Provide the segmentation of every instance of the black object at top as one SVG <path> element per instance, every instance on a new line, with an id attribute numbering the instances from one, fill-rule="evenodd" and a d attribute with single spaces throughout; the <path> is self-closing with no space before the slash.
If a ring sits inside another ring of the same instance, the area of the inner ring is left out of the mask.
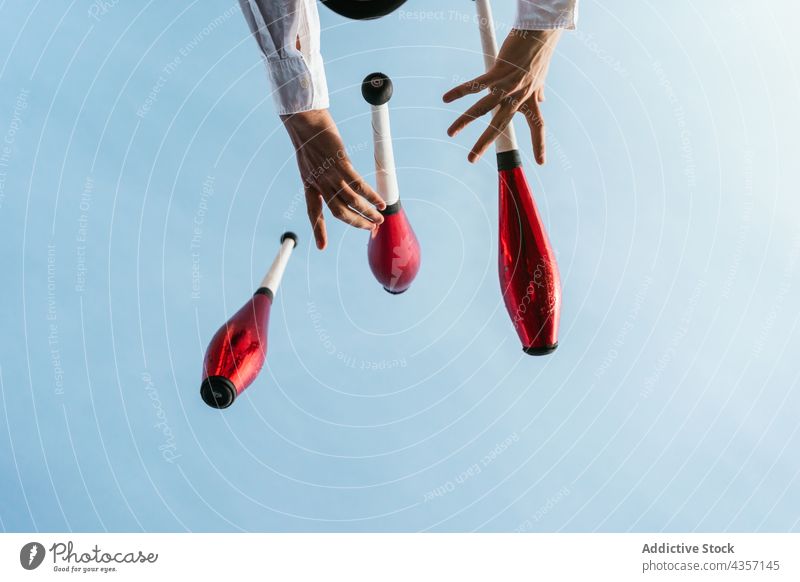
<path id="1" fill-rule="evenodd" d="M 404 0 L 322 0 L 323 4 L 335 12 L 347 18 L 362 20 L 382 17 L 394 11 L 406 1 Z"/>
<path id="2" fill-rule="evenodd" d="M 295 249 L 298 243 L 298 238 L 296 234 L 290 231 L 286 231 L 288 232 L 283 233 L 280 239 L 281 245 L 286 239 L 290 239 L 294 241 L 294 245 Z"/>
<path id="3" fill-rule="evenodd" d="M 387 75 L 377 72 L 369 75 L 362 81 L 362 95 L 367 102 L 374 106 L 382 105 L 388 102 L 391 98 L 393 94 L 393 85 L 391 80 Z"/>

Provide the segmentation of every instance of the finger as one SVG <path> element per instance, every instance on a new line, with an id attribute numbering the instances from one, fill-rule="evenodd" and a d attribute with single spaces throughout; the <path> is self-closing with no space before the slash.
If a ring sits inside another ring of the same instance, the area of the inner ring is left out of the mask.
<path id="1" fill-rule="evenodd" d="M 483 154 L 490 145 L 495 141 L 512 119 L 515 111 L 513 107 L 507 105 L 500 108 L 493 118 L 489 126 L 479 138 L 468 156 L 468 160 L 472 163 L 476 162 Z"/>
<path id="2" fill-rule="evenodd" d="M 369 202 L 381 210 L 385 209 L 386 204 L 382 197 L 372 189 L 370 185 L 359 176 L 352 168 L 348 168 L 346 175 L 346 179 L 351 188 L 360 196 L 364 198 Z"/>
<path id="3" fill-rule="evenodd" d="M 375 228 L 375 224 L 362 216 L 353 210 L 339 197 L 327 203 L 332 214 L 338 219 L 352 226 L 370 231 Z"/>
<path id="4" fill-rule="evenodd" d="M 445 103 L 449 103 L 470 94 L 477 93 L 485 89 L 490 77 L 488 73 L 486 73 L 471 80 L 461 84 L 446 92 L 443 96 L 443 100 Z"/>
<path id="5" fill-rule="evenodd" d="M 545 130 L 544 121 L 538 101 L 535 99 L 530 99 L 529 108 L 525 116 L 531 131 L 531 136 L 535 159 L 539 165 L 545 164 L 546 160 L 545 135 Z"/>
<path id="6" fill-rule="evenodd" d="M 450 137 L 453 137 L 466 127 L 469 123 L 491 111 L 496 106 L 501 98 L 493 93 L 484 97 L 473 105 L 463 114 L 448 128 L 447 133 Z"/>
<path id="7" fill-rule="evenodd" d="M 383 216 L 357 192 L 348 185 L 343 183 L 342 186 L 342 192 L 341 199 L 350 207 L 366 217 L 375 224 L 381 224 L 384 220 Z"/>
<path id="8" fill-rule="evenodd" d="M 358 228 L 362 228 L 368 230 L 372 230 L 376 225 L 347 206 L 352 201 L 358 196 L 345 184 L 341 181 L 338 186 L 328 186 L 328 196 L 325 196 L 326 202 L 332 214 L 338 219 Z"/>
<path id="9" fill-rule="evenodd" d="M 322 250 L 326 247 L 327 241 L 327 235 L 325 221 L 323 213 L 323 200 L 319 193 L 310 188 L 306 188 L 305 192 L 308 216 L 310 220 L 316 243 L 318 249 Z"/>
<path id="10" fill-rule="evenodd" d="M 541 87 L 537 92 L 536 94 L 537 100 L 539 103 L 543 102 L 546 100 L 544 87 Z"/>

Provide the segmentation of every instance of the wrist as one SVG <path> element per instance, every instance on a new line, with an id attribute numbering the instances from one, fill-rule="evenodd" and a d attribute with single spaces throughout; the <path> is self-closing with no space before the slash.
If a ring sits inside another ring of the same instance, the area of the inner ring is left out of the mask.
<path id="1" fill-rule="evenodd" d="M 326 109 L 314 109 L 280 116 L 281 121 L 288 127 L 315 127 L 331 125 L 332 121 L 329 111 Z"/>
<path id="2" fill-rule="evenodd" d="M 316 109 L 280 116 L 281 120 L 291 139 L 296 146 L 304 143 L 308 140 L 326 131 L 336 128 L 334 120 L 327 109 Z"/>
<path id="3" fill-rule="evenodd" d="M 562 31 L 559 29 L 531 30 L 512 28 L 507 39 L 512 42 L 517 46 L 522 48 L 533 55 L 544 49 L 551 48 L 555 45 L 560 37 Z"/>

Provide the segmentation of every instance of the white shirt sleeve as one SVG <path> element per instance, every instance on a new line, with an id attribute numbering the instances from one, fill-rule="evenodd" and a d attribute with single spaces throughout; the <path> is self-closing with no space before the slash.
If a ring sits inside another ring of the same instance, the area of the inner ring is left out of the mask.
<path id="1" fill-rule="evenodd" d="M 575 29 L 578 15 L 577 0 L 518 0 L 518 10 L 514 28 L 522 30 Z"/>
<path id="2" fill-rule="evenodd" d="M 269 73 L 275 103 L 280 115 L 330 107 L 323 61 L 320 51 L 320 24 L 315 0 L 239 0 L 244 16 L 260 47 Z"/>

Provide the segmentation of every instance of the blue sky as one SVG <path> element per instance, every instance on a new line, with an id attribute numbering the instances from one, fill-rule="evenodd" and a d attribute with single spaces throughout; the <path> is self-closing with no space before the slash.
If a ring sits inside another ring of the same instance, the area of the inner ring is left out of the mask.
<path id="1" fill-rule="evenodd" d="M 432 13 L 415 0 L 401 12 L 371 23 L 349 22 L 320 8 L 333 112 L 356 166 L 370 178 L 372 160 L 368 114 L 358 84 L 370 71 L 383 70 L 396 82 L 391 111 L 401 195 L 423 248 L 423 268 L 409 293 L 390 297 L 372 278 L 366 262 L 366 234 L 329 220 L 330 249 L 314 250 L 290 145 L 274 111 L 261 58 L 235 3 L 109 3 L 0 3 L 0 225 L 4 233 L 0 375 L 0 527 L 7 531 L 714 531 L 797 530 L 800 524 L 798 446 L 798 254 L 798 44 L 793 26 L 799 11 L 791 2 L 582 2 L 579 30 L 565 34 L 551 68 L 545 113 L 549 132 L 549 163 L 536 169 L 523 125 L 517 120 L 527 170 L 559 258 L 564 294 L 560 348 L 547 359 L 523 356 L 500 296 L 496 272 L 496 173 L 491 155 L 472 167 L 465 156 L 481 129 L 477 124 L 452 141 L 444 133 L 463 105 L 443 105 L 440 96 L 458 80 L 481 72 L 479 44 L 470 2 L 446 0 Z M 274 255 L 281 231 L 295 229 L 301 239 L 273 308 L 267 369 L 245 395 L 224 413 L 206 408 L 198 394 L 203 351 L 215 329 L 248 298 Z M 513 17 L 512 3 L 494 3 L 500 31 Z"/>

